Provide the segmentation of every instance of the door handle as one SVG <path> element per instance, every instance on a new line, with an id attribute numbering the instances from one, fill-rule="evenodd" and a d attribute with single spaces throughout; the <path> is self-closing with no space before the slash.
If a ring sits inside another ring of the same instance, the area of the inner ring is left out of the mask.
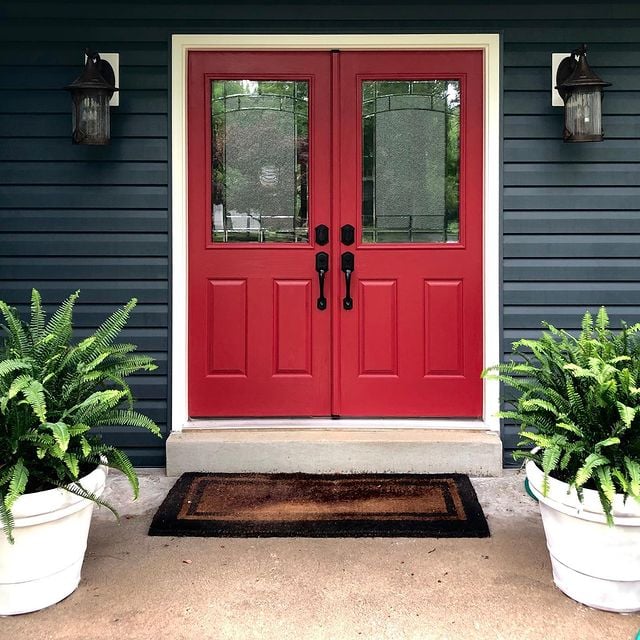
<path id="1" fill-rule="evenodd" d="M 325 276 L 329 269 L 329 255 L 325 252 L 320 252 L 316 254 L 316 262 L 315 266 L 318 273 L 319 285 L 319 296 L 317 299 L 317 308 L 324 311 L 327 307 L 327 301 L 324 292 Z"/>
<path id="2" fill-rule="evenodd" d="M 346 252 L 342 254 L 341 261 L 341 268 L 345 275 L 345 296 L 343 299 L 343 308 L 350 311 L 353 307 L 353 300 L 351 296 L 351 277 L 354 270 L 354 254 L 351 252 Z"/>

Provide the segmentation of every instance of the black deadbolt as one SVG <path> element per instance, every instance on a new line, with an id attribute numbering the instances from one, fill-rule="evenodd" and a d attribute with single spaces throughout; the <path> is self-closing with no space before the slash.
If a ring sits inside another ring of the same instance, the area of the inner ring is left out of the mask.
<path id="1" fill-rule="evenodd" d="M 326 245 L 329 241 L 329 229 L 326 225 L 322 224 L 315 227 L 315 242 L 321 246 Z"/>
<path id="2" fill-rule="evenodd" d="M 341 240 L 342 244 L 346 245 L 350 245 L 354 243 L 355 237 L 355 230 L 353 226 L 349 224 L 341 226 Z"/>

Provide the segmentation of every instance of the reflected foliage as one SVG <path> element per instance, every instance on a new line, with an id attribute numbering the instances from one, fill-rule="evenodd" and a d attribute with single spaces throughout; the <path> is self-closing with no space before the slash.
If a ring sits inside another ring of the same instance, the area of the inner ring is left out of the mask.
<path id="1" fill-rule="evenodd" d="M 362 83 L 362 146 L 363 196 L 362 209 L 364 242 L 457 242 L 459 238 L 460 91 L 458 82 L 450 80 L 423 80 L 395 81 L 366 81 Z"/>
<path id="2" fill-rule="evenodd" d="M 308 238 L 308 83 L 304 81 L 236 80 L 212 82 L 212 195 L 213 241 L 290 242 L 306 242 Z"/>

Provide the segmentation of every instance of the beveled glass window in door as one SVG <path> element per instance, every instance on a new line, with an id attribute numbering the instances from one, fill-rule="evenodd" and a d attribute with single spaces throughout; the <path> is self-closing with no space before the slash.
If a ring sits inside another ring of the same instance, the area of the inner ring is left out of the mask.
<path id="1" fill-rule="evenodd" d="M 460 88 L 457 80 L 380 80 L 362 82 L 362 215 L 363 241 L 380 243 L 409 242 L 445 243 L 459 241 Z"/>
<path id="2" fill-rule="evenodd" d="M 212 130 L 212 241 L 219 242 L 297 243 L 308 242 L 308 183 L 309 161 L 308 108 L 308 82 L 283 80 L 245 80 L 212 80 L 211 104 Z"/>

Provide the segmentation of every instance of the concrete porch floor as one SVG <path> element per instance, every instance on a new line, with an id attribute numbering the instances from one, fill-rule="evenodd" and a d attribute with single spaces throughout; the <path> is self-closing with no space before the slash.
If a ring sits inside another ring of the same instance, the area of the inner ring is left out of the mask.
<path id="1" fill-rule="evenodd" d="M 146 535 L 150 519 L 175 478 L 167 478 L 160 472 L 141 472 L 141 500 L 133 503 L 123 477 L 111 475 L 105 496 L 120 509 L 122 519 L 120 527 L 104 509 L 95 512 L 81 583 L 77 591 L 64 601 L 40 612 L 0 619 L 0 638 L 84 640 L 122 638 L 130 640 L 176 640 L 237 639 L 298 640 L 405 639 L 409 640 L 634 639 L 640 627 L 640 615 L 620 615 L 593 610 L 572 601 L 554 587 L 537 506 L 522 490 L 522 476 L 509 471 L 502 477 L 473 480 L 493 533 L 490 539 L 282 539 L 151 538 Z"/>

